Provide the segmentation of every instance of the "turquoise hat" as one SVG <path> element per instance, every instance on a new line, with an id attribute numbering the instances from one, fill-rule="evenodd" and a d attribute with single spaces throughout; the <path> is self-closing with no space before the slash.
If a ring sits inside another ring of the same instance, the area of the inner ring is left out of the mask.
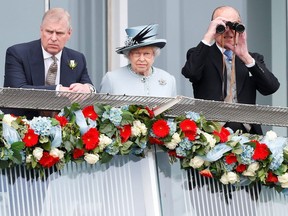
<path id="1" fill-rule="evenodd" d="M 149 24 L 151 25 L 131 27 L 126 29 L 125 29 L 127 36 L 124 47 L 117 48 L 116 51 L 119 54 L 123 54 L 123 51 L 125 51 L 141 47 L 148 46 L 155 46 L 161 48 L 163 48 L 166 44 L 166 40 L 164 39 L 157 39 L 156 37 L 159 24 Z"/>

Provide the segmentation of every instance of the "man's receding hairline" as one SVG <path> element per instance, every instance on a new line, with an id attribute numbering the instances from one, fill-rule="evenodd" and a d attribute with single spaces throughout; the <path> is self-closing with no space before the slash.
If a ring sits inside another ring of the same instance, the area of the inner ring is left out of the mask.
<path id="1" fill-rule="evenodd" d="M 216 8 L 215 8 L 212 13 L 211 20 L 215 19 L 214 18 L 215 13 L 220 10 L 222 10 L 226 8 L 229 8 L 234 10 L 238 15 L 239 19 L 241 19 L 240 13 L 239 12 L 236 8 L 229 6 L 220 6 Z"/>
<path id="2" fill-rule="evenodd" d="M 70 15 L 67 11 L 62 8 L 53 8 L 44 13 L 44 14 L 42 18 L 41 26 L 48 20 L 50 19 L 59 21 L 65 19 L 63 20 L 67 20 L 68 28 L 71 29 L 72 29 L 71 24 L 71 20 Z"/>

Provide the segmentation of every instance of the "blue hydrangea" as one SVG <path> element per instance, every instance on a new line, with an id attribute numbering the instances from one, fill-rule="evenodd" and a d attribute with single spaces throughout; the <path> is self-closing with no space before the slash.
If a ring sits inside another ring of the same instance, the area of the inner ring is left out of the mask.
<path id="1" fill-rule="evenodd" d="M 156 136 L 153 132 L 153 130 L 150 130 L 150 136 L 152 137 L 156 137 Z"/>
<path id="2" fill-rule="evenodd" d="M 12 158 L 13 154 L 14 154 L 12 149 L 2 148 L 0 148 L 0 159 L 4 161 L 9 160 L 9 158 Z"/>
<path id="3" fill-rule="evenodd" d="M 133 148 L 132 150 L 132 154 L 136 155 L 143 154 L 141 153 L 145 150 L 141 148 Z"/>
<path id="4" fill-rule="evenodd" d="M 173 120 L 173 118 L 172 120 L 171 118 L 167 120 L 167 123 L 170 129 L 169 134 L 172 136 L 176 131 L 176 124 Z"/>
<path id="5" fill-rule="evenodd" d="M 125 105 L 121 106 L 121 109 L 124 110 L 128 111 L 129 110 L 129 106 L 131 105 Z"/>
<path id="6" fill-rule="evenodd" d="M 188 118 L 192 120 L 196 121 L 200 119 L 200 115 L 198 113 L 189 111 L 187 112 L 186 113 L 186 118 Z"/>
<path id="7" fill-rule="evenodd" d="M 190 142 L 186 136 L 184 139 L 183 138 L 179 144 L 180 147 L 184 150 L 190 150 L 192 147 L 193 143 L 191 141 Z"/>
<path id="8" fill-rule="evenodd" d="M 183 148 L 179 146 L 179 147 L 176 148 L 176 153 L 178 156 L 185 157 L 187 156 L 187 154 L 185 150 L 184 148 L 183 150 Z"/>
<path id="9" fill-rule="evenodd" d="M 242 152 L 240 156 L 241 156 L 242 163 L 248 165 L 246 164 L 251 164 L 253 162 L 252 158 L 252 154 L 253 156 L 254 151 L 253 147 L 252 147 L 248 145 L 242 145 L 243 152 Z"/>
<path id="10" fill-rule="evenodd" d="M 113 142 L 106 147 L 105 150 L 108 154 L 113 155 L 117 155 L 119 151 L 119 147 L 115 144 L 115 140 L 113 140 Z"/>
<path id="11" fill-rule="evenodd" d="M 248 137 L 243 135 L 238 135 L 240 136 L 232 136 L 231 140 L 233 141 L 237 141 L 242 145 L 245 143 L 249 142 L 249 141 Z M 234 133 L 233 132 L 233 131 L 230 132 L 229 130 L 230 134 Z"/>
<path id="12" fill-rule="evenodd" d="M 273 171 L 277 170 L 280 166 L 284 160 L 283 152 L 279 152 L 277 153 L 272 155 L 272 159 L 273 158 L 269 168 Z"/>
<path id="13" fill-rule="evenodd" d="M 30 125 L 31 129 L 33 129 L 36 134 L 44 136 L 49 136 L 51 133 L 52 123 L 50 119 L 51 118 L 45 117 L 35 117 L 30 121 Z"/>
<path id="14" fill-rule="evenodd" d="M 147 142 L 140 142 L 138 146 L 142 149 L 145 149 L 147 146 Z"/>
<path id="15" fill-rule="evenodd" d="M 237 163 L 228 164 L 224 159 L 223 161 L 224 167 L 227 172 L 230 172 L 231 171 L 235 168 L 236 164 Z"/>
<path id="16" fill-rule="evenodd" d="M 109 119 L 115 126 L 119 126 L 122 120 L 122 113 L 123 113 L 121 109 L 120 108 L 116 108 L 112 107 L 109 111 L 105 111 L 102 116 L 103 120 Z"/>

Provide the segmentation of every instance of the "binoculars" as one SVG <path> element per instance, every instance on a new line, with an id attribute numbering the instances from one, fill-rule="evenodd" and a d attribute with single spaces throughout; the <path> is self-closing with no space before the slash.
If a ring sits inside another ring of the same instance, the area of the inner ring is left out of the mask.
<path id="1" fill-rule="evenodd" d="M 216 28 L 216 33 L 217 33 L 221 34 L 225 32 L 227 25 L 230 29 L 234 30 L 239 33 L 243 33 L 245 30 L 245 26 L 243 24 L 235 22 L 231 22 L 230 21 L 226 22 L 226 27 L 223 25 L 218 25 Z"/>

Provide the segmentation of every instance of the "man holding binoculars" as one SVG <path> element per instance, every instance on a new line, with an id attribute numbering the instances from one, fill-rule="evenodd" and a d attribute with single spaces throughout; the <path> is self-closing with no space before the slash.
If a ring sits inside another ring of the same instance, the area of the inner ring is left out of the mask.
<path id="1" fill-rule="evenodd" d="M 228 6 L 222 6 L 217 8 L 213 11 L 212 18 L 209 27 L 202 40 L 197 46 L 188 50 L 186 58 L 186 63 L 182 69 L 182 73 L 192 84 L 195 98 L 218 101 L 225 101 L 231 103 L 235 103 L 256 104 L 256 93 L 257 89 L 263 95 L 270 95 L 277 91 L 280 85 L 277 79 L 269 70 L 265 64 L 263 56 L 257 53 L 252 53 L 248 51 L 245 27 L 241 22 L 240 14 L 235 8 Z M 249 125 L 240 123 L 228 122 L 224 127 L 229 127 L 235 131 L 239 129 L 245 132 L 256 134 L 263 134 L 260 125 Z"/>

